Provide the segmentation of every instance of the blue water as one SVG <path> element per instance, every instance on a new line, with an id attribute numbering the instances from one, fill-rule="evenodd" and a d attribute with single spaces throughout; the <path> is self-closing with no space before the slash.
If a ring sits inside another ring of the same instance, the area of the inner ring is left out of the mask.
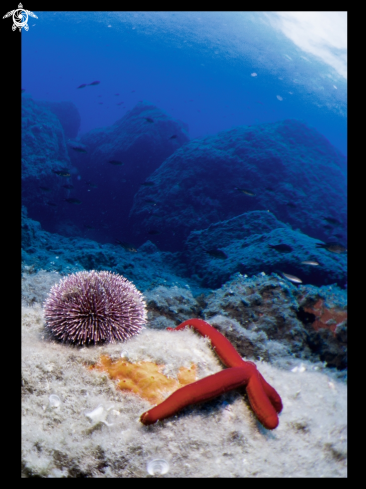
<path id="1" fill-rule="evenodd" d="M 86 13 L 35 12 L 39 19 L 31 19 L 29 31 L 22 33 L 22 87 L 36 100 L 60 101 L 67 100 L 74 102 L 81 114 L 80 135 L 94 128 L 112 124 L 140 100 L 147 100 L 189 125 L 190 137 L 195 138 L 229 129 L 238 125 L 271 122 L 289 118 L 297 118 L 316 128 L 346 155 L 347 149 L 347 79 L 317 55 L 302 50 L 282 32 L 271 25 L 265 13 L 202 12 L 150 13 L 128 12 Z M 100 79 L 100 85 L 79 90 L 75 87 Z M 341 61 L 345 56 L 345 50 L 329 47 Z M 318 50 L 321 56 L 323 47 L 320 41 Z M 117 106 L 117 99 L 124 102 L 123 106 Z M 280 102 L 277 95 L 284 99 Z"/>
<path id="2" fill-rule="evenodd" d="M 225 246 L 245 237 L 225 224 L 229 220 L 248 213 L 244 218 L 254 237 L 262 233 L 265 244 L 270 241 L 268 232 L 285 225 L 301 235 L 281 237 L 286 245 L 293 239 L 297 242 L 288 271 L 295 273 L 299 262 L 319 258 L 313 239 L 346 247 L 347 88 L 346 12 L 297 13 L 227 12 L 35 12 L 38 18 L 29 18 L 29 31 L 22 31 L 23 169 L 22 200 L 30 218 L 39 222 L 44 230 L 58 235 L 87 239 L 103 244 L 128 243 L 136 248 L 151 241 L 160 251 L 183 252 L 190 233 L 220 223 L 228 234 Z M 321 275 L 309 274 L 308 281 L 314 285 L 325 285 L 336 281 L 345 285 L 346 261 L 344 254 L 327 250 Z M 59 124 L 51 113 L 43 108 L 45 103 L 70 103 L 73 108 Z M 254 273 L 263 271 L 265 266 L 252 255 L 244 265 L 240 260 L 227 270 L 226 278 L 236 270 L 249 269 Z M 224 244 L 219 240 L 209 244 L 214 264 L 222 252 L 215 249 Z M 75 113 L 80 115 L 80 125 L 70 137 L 66 127 L 75 123 Z M 248 214 L 253 211 L 270 212 L 274 220 L 267 226 L 267 214 Z M 266 272 L 279 271 L 273 260 Z M 239 251 L 231 250 L 234 261 Z M 336 265 L 343 270 L 333 275 Z M 303 234 L 308 241 L 302 245 Z"/>

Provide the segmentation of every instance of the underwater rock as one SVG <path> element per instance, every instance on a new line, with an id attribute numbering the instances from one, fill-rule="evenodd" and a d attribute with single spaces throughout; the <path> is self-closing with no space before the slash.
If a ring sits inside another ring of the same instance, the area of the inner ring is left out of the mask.
<path id="1" fill-rule="evenodd" d="M 234 273 L 238 272 L 249 276 L 263 272 L 269 274 L 273 272 L 290 274 L 300 278 L 303 283 L 309 283 L 319 286 L 336 283 L 343 287 L 347 280 L 347 254 L 335 254 L 316 246 L 318 241 L 279 222 L 272 214 L 265 211 L 252 211 L 226 221 L 210 225 L 207 229 L 191 232 L 186 242 L 185 257 L 189 272 L 200 277 L 203 286 L 214 288 L 219 287 L 229 279 Z M 207 255 L 206 250 L 217 246 L 227 255 L 227 259 L 221 261 Z M 301 262 L 314 260 L 320 265 L 312 266 Z"/>
<path id="2" fill-rule="evenodd" d="M 78 134 L 81 122 L 80 114 L 77 108 L 73 102 L 67 101 L 56 102 L 44 101 L 37 101 L 37 104 L 46 108 L 50 111 L 57 116 L 63 128 L 66 138 L 75 138 Z"/>
<path id="3" fill-rule="evenodd" d="M 175 151 L 150 177 L 155 186 L 141 188 L 136 194 L 131 214 L 131 221 L 135 238 L 141 241 L 149 229 L 164 229 L 164 236 L 159 239 L 161 249 L 172 251 L 181 250 L 190 232 L 207 228 L 210 224 L 230 219 L 245 212 L 257 210 L 269 210 L 281 221 L 301 230 L 305 233 L 326 241 L 337 227 L 337 232 L 346 230 L 346 158 L 319 132 L 296 120 L 285 120 L 279 122 L 237 127 L 211 136 L 195 139 Z M 340 224 L 328 226 L 323 218 L 337 220 Z M 154 213 L 146 202 L 146 198 L 155 201 Z"/>
<path id="4" fill-rule="evenodd" d="M 56 203 L 65 194 L 61 186 L 66 183 L 66 179 L 59 176 L 54 172 L 62 169 L 65 173 L 71 169 L 71 164 L 68 154 L 63 128 L 57 116 L 46 107 L 28 97 L 22 99 L 22 167 L 21 176 L 22 180 L 21 191 L 22 204 L 28 207 L 28 215 L 37 220 L 46 219 L 45 214 L 53 212 L 54 207 L 47 207 L 46 202 Z M 49 192 L 46 197 L 45 190 Z"/>
<path id="5" fill-rule="evenodd" d="M 288 360 L 288 354 L 306 360 L 326 362 L 327 366 L 341 370 L 347 368 L 347 292 L 334 285 L 320 287 L 300 285 L 296 286 L 278 276 L 259 275 L 249 278 L 238 275 L 205 298 L 206 305 L 203 310 L 204 318 L 229 339 L 241 355 L 259 357 L 275 363 L 280 366 L 284 366 Z"/>
<path id="6" fill-rule="evenodd" d="M 72 142 L 69 151 L 70 158 L 73 164 L 77 168 L 80 181 L 77 198 L 81 200 L 84 206 L 93 217 L 93 225 L 96 229 L 95 234 L 100 242 L 112 241 L 116 238 L 120 239 L 121 228 L 126 234 L 129 226 L 129 215 L 133 202 L 134 196 L 154 171 L 177 149 L 189 141 L 187 125 L 171 117 L 157 107 L 146 102 L 140 102 L 112 125 L 91 130 Z M 67 211 L 69 216 L 80 226 L 79 219 L 72 210 Z M 135 243 L 139 246 L 147 240 L 148 236 Z M 91 187 L 81 182 L 90 182 L 98 188 Z M 173 133 L 178 137 L 172 139 L 168 139 Z M 149 123 L 146 119 L 152 119 L 154 123 Z M 145 204 L 152 208 L 153 204 Z M 126 235 L 126 240 L 131 239 Z"/>

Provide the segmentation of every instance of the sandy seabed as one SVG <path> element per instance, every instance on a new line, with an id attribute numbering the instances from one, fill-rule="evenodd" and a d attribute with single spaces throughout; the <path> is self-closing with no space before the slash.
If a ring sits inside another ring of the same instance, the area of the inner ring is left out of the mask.
<path id="1" fill-rule="evenodd" d="M 257 420 L 251 410 L 244 389 L 233 391 L 206 403 L 187 408 L 177 415 L 150 426 L 143 426 L 139 420 L 141 414 L 152 407 L 147 401 L 127 392 L 119 392 L 105 373 L 87 370 L 87 366 L 97 361 L 102 353 L 115 358 L 124 357 L 131 362 L 150 361 L 165 365 L 164 374 L 176 377 L 179 367 L 188 366 L 193 362 L 197 365 L 198 377 L 202 378 L 223 368 L 206 339 L 189 330 L 174 332 L 147 328 L 127 342 L 86 348 L 77 348 L 52 341 L 45 334 L 42 306 L 22 307 L 22 477 L 151 477 L 151 461 L 164 459 L 164 474 L 159 474 L 159 462 L 156 477 L 347 477 L 347 385 L 314 368 L 314 364 L 305 361 L 297 371 L 280 369 L 264 362 L 256 362 L 258 369 L 281 395 L 284 407 L 278 427 L 272 431 L 266 430 Z M 61 404 L 53 406 L 54 395 L 58 396 Z M 98 416 L 89 415 L 99 407 Z"/>

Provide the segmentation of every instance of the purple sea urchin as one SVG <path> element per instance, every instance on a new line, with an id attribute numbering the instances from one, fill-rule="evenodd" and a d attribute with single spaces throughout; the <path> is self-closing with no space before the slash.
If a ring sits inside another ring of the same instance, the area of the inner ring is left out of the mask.
<path id="1" fill-rule="evenodd" d="M 145 302 L 142 295 L 131 282 L 122 276 L 105 271 L 98 272 L 93 270 L 88 272 L 80 272 L 66 276 L 57 284 L 52 287 L 44 305 L 44 311 L 47 327 L 57 338 L 63 341 L 82 345 L 93 343 L 123 341 L 139 332 L 146 321 L 147 314 Z"/>

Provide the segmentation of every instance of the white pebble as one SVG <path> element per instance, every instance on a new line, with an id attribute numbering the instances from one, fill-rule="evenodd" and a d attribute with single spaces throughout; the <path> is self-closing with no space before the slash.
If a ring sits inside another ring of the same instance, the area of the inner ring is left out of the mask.
<path id="1" fill-rule="evenodd" d="M 154 459 L 147 464 L 147 472 L 151 475 L 162 475 L 166 474 L 169 470 L 169 463 L 164 459 Z"/>
<path id="2" fill-rule="evenodd" d="M 60 396 L 54 395 L 56 394 L 51 394 L 49 397 L 49 403 L 50 407 L 56 408 L 60 406 L 61 405 L 61 401 L 59 397 Z"/>
<path id="3" fill-rule="evenodd" d="M 85 413 L 85 416 L 89 418 L 93 424 L 96 424 L 101 422 L 107 425 L 108 426 L 112 426 L 113 424 L 108 423 L 106 420 L 108 413 L 108 411 L 114 407 L 115 406 L 113 406 L 107 410 L 105 410 L 103 406 L 100 406 L 95 409 L 89 413 Z"/>

